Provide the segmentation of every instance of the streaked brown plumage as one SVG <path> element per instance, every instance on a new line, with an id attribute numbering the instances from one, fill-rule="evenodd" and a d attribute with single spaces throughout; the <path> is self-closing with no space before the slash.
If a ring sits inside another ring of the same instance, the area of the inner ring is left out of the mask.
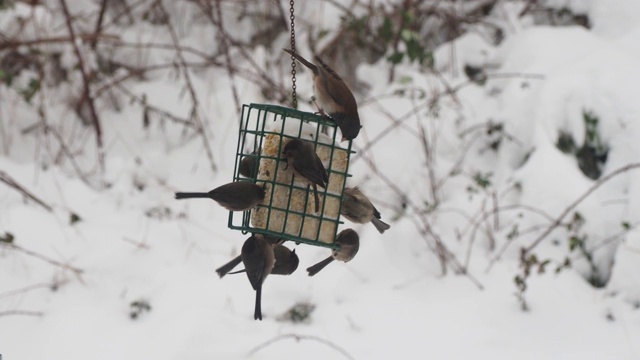
<path id="1" fill-rule="evenodd" d="M 358 136 L 361 126 L 356 101 L 351 91 L 337 73 L 328 66 L 317 56 L 314 59 L 318 65 L 313 64 L 301 56 L 287 49 L 282 49 L 312 71 L 313 75 L 314 92 L 320 107 L 319 111 L 324 112 L 334 120 L 342 132 L 342 140 L 352 140 Z"/>

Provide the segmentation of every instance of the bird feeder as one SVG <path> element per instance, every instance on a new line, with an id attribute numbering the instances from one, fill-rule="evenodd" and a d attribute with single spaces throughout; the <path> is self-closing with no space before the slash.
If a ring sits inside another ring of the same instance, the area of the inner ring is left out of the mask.
<path id="1" fill-rule="evenodd" d="M 336 140 L 338 132 L 336 123 L 328 118 L 314 114 L 280 106 L 260 104 L 243 105 L 239 132 L 233 181 L 250 181 L 264 187 L 266 195 L 262 203 L 252 210 L 243 212 L 229 212 L 229 228 L 241 230 L 245 233 L 259 233 L 306 244 L 336 249 L 340 247 L 334 242 L 340 220 L 340 214 L 343 193 L 347 179 L 351 149 L 351 141 L 346 142 L 345 148 Z M 285 145 L 292 139 L 301 139 L 312 143 L 329 176 L 329 180 L 326 189 L 318 188 L 320 202 L 319 211 L 315 212 L 313 190 L 303 180 L 293 174 L 282 154 Z M 250 171 L 240 172 L 243 159 L 250 167 Z"/>

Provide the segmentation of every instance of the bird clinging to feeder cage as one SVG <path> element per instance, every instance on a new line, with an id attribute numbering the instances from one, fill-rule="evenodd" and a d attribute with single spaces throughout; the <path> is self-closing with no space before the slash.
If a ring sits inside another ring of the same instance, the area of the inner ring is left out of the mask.
<path id="1" fill-rule="evenodd" d="M 338 228 L 341 204 L 351 151 L 349 142 L 348 147 L 341 147 L 336 140 L 337 132 L 333 131 L 330 136 L 319 131 L 322 126 L 336 128 L 336 123 L 325 117 L 289 108 L 272 105 L 252 104 L 243 106 L 243 116 L 240 128 L 234 180 L 240 180 L 263 183 L 265 187 L 265 197 L 257 208 L 239 218 L 231 213 L 229 227 L 249 232 L 259 233 L 310 244 L 331 247 L 338 247 L 333 245 Z M 317 189 L 317 203 L 315 193 L 311 195 L 307 183 L 320 185 Z M 307 160 L 299 160 L 299 147 L 304 147 L 303 156 Z"/>
<path id="2" fill-rule="evenodd" d="M 344 197 L 340 214 L 352 222 L 364 224 L 368 222 L 371 222 L 381 234 L 390 228 L 390 225 L 382 221 L 380 213 L 366 196 L 356 187 L 352 188 L 345 188 L 344 193 Z"/>
<path id="3" fill-rule="evenodd" d="M 317 56 L 315 58 L 316 65 L 310 62 L 301 56 L 291 50 L 282 49 L 312 71 L 313 75 L 314 92 L 319 106 L 319 111 L 326 114 L 335 121 L 342 133 L 342 140 L 351 140 L 356 138 L 361 128 L 357 105 L 354 95 L 337 73 L 334 71 Z"/>
<path id="4" fill-rule="evenodd" d="M 265 198 L 265 188 L 249 182 L 240 181 L 226 184 L 218 187 L 206 193 L 202 192 L 175 192 L 175 199 L 205 198 L 209 198 L 215 201 L 225 208 L 230 211 L 244 211 L 249 210 L 257 206 Z"/>
<path id="5" fill-rule="evenodd" d="M 338 234 L 336 241 L 340 246 L 340 248 L 332 250 L 332 254 L 330 256 L 307 269 L 309 276 L 313 276 L 335 260 L 344 262 L 348 262 L 354 258 L 359 249 L 359 236 L 353 229 L 345 229 Z"/>
<path id="6" fill-rule="evenodd" d="M 328 174 L 321 161 L 315 152 L 312 145 L 309 142 L 298 139 L 291 139 L 285 146 L 282 153 L 287 162 L 288 167 L 291 167 L 295 175 L 303 179 L 313 187 L 315 203 L 315 212 L 319 212 L 319 200 L 317 186 L 326 188 L 328 180 Z"/>

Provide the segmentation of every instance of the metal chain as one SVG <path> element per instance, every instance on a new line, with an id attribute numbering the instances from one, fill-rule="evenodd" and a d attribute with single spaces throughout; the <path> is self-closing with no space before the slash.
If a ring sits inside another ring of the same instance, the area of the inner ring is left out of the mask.
<path id="1" fill-rule="evenodd" d="M 297 108 L 296 80 L 296 62 L 292 55 L 292 61 L 291 65 L 292 69 L 291 71 L 292 77 L 292 108 Z M 295 18 L 294 11 L 294 0 L 290 0 L 290 12 L 291 44 L 291 51 L 295 53 L 296 52 L 295 41 L 295 35 L 294 22 Z"/>

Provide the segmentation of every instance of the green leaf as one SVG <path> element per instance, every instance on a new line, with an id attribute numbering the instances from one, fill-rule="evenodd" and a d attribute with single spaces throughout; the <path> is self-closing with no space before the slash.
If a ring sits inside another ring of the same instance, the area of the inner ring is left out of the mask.
<path id="1" fill-rule="evenodd" d="M 392 64 L 397 64 L 401 63 L 404 57 L 404 53 L 397 52 L 387 57 L 387 61 L 388 61 Z"/>
<path id="2" fill-rule="evenodd" d="M 20 93 L 23 97 L 27 103 L 30 103 L 33 97 L 40 89 L 40 84 L 38 80 L 34 78 L 33 78 L 31 79 L 30 79 L 29 83 L 26 89 L 24 89 L 20 90 Z"/>
<path id="3" fill-rule="evenodd" d="M 520 291 L 524 292 L 527 288 L 526 282 L 524 278 L 523 279 L 520 275 L 516 275 L 514 278 L 514 282 L 516 286 Z"/>
<path id="4" fill-rule="evenodd" d="M 409 84 L 413 82 L 413 77 L 409 76 L 402 76 L 396 81 L 400 84 L 405 85 Z"/>
<path id="5" fill-rule="evenodd" d="M 412 42 L 412 41 L 416 42 L 417 41 L 419 37 L 417 33 L 416 32 L 409 29 L 403 29 L 401 32 L 401 39 L 406 43 Z"/>
<path id="6" fill-rule="evenodd" d="M 389 43 L 393 38 L 393 31 L 392 22 L 390 18 L 391 17 L 386 17 L 382 25 L 378 30 L 378 35 L 385 43 Z"/>
<path id="7" fill-rule="evenodd" d="M 82 220 L 80 216 L 75 213 L 71 213 L 70 216 L 70 225 L 73 225 Z"/>
<path id="8" fill-rule="evenodd" d="M 318 31 L 317 38 L 320 39 L 324 38 L 325 36 L 329 34 L 329 31 L 327 30 L 322 29 Z"/>
<path id="9" fill-rule="evenodd" d="M 539 274 L 543 274 L 545 272 L 545 268 L 551 261 L 552 260 L 548 259 L 540 263 L 538 267 L 538 272 Z"/>
<path id="10" fill-rule="evenodd" d="M 493 174 L 492 172 L 485 173 L 477 172 L 473 177 L 473 178 L 476 183 L 480 188 L 487 189 L 491 184 L 490 178 L 491 178 Z"/>

